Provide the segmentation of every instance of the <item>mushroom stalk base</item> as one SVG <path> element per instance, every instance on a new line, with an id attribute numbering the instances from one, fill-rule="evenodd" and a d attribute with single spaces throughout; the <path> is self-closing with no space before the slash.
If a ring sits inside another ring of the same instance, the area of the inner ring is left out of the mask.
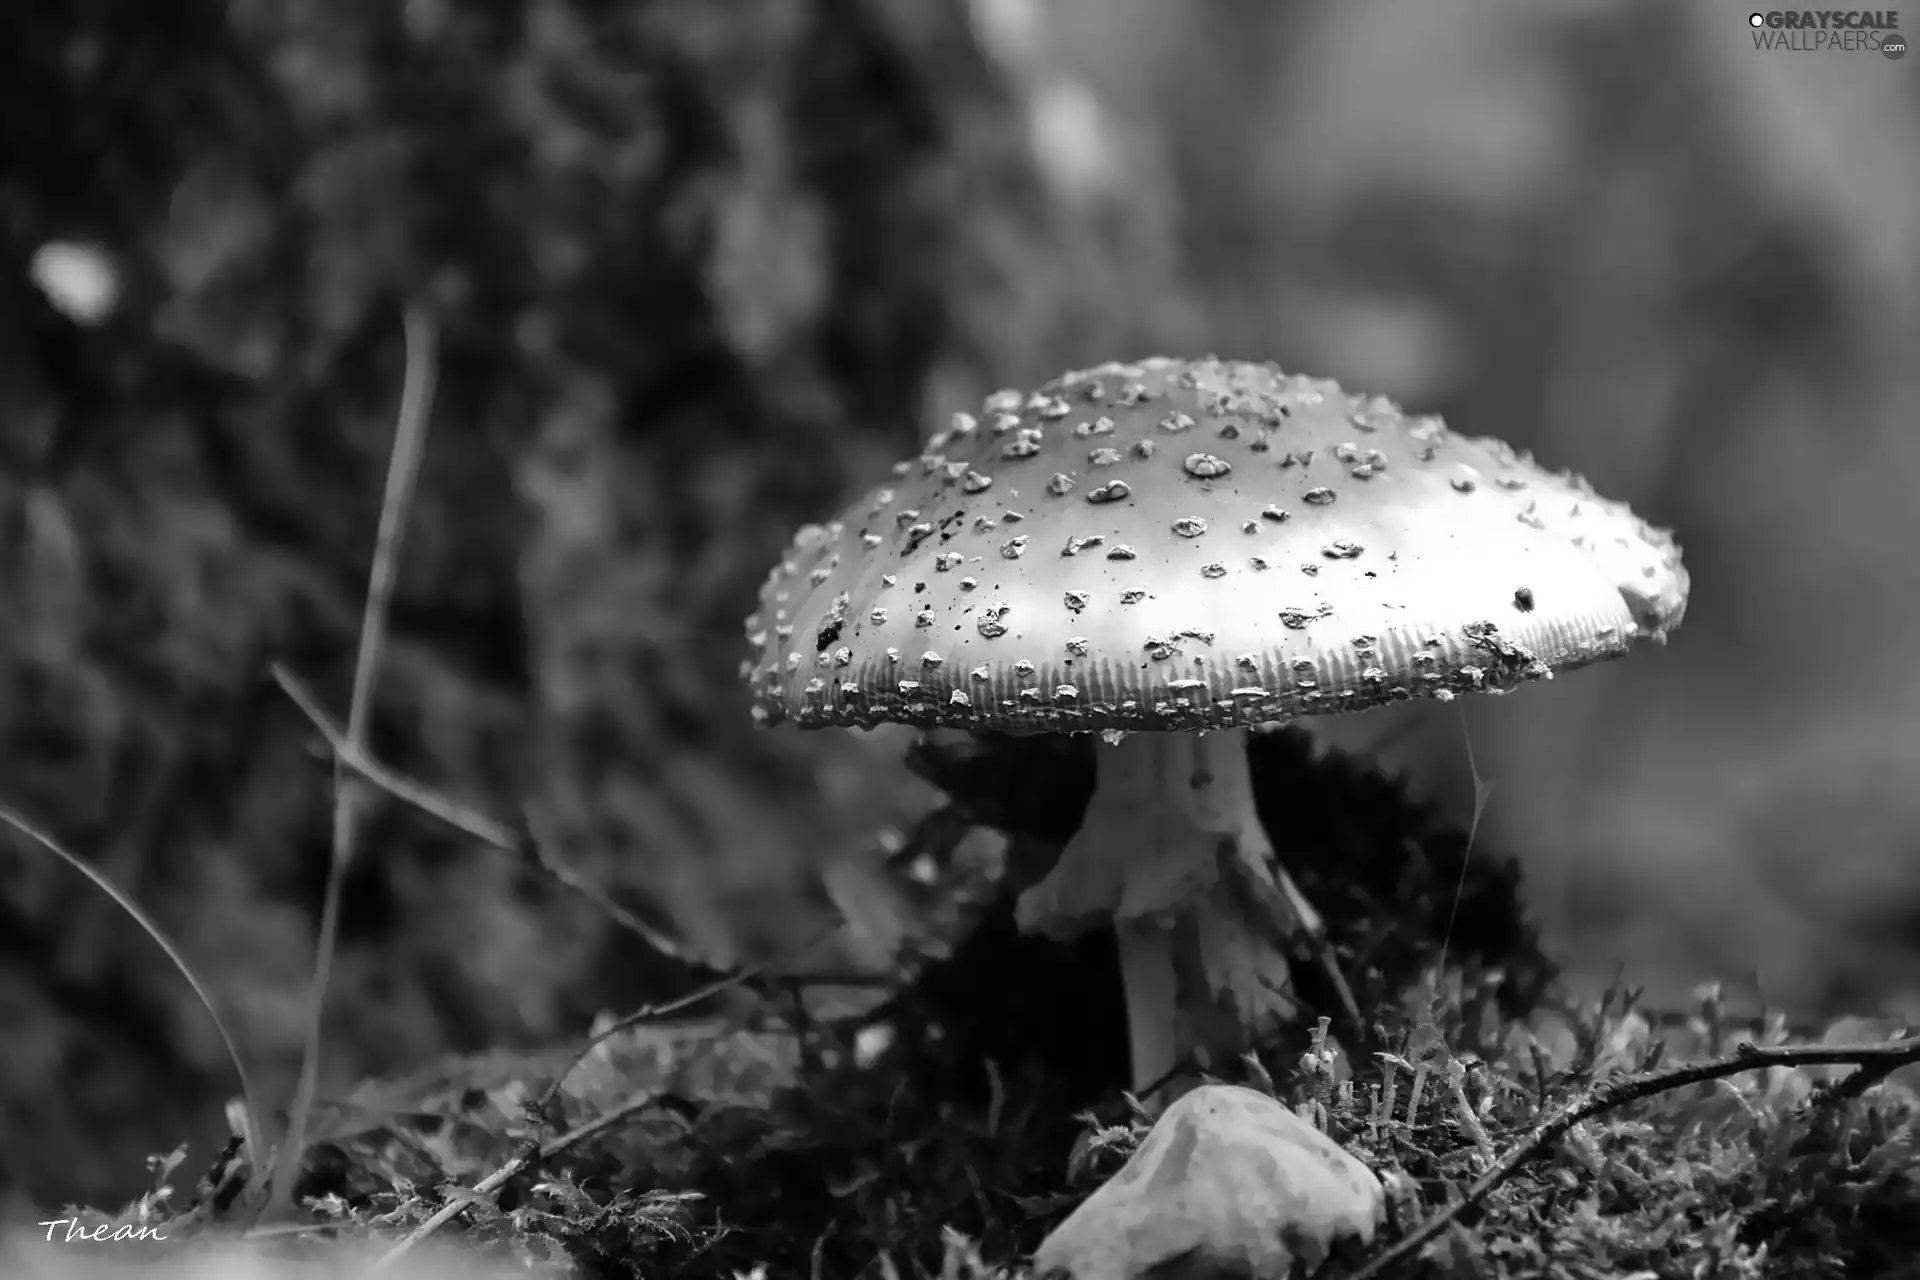
<path id="1" fill-rule="evenodd" d="M 1136 1091 L 1155 1085 L 1186 1060 L 1218 1070 L 1298 1012 L 1286 955 L 1317 922 L 1301 916 L 1311 908 L 1285 888 L 1254 805 L 1244 729 L 1203 733 L 1140 732 L 1098 749 L 1097 783 L 1083 821 L 1047 877 L 1021 895 L 1017 915 L 1023 930 L 1067 938 L 1104 922 L 1116 928 L 1129 1020 L 1132 1078 Z M 1184 1090 L 1177 1086 L 1159 1095 L 1163 1103 Z"/>

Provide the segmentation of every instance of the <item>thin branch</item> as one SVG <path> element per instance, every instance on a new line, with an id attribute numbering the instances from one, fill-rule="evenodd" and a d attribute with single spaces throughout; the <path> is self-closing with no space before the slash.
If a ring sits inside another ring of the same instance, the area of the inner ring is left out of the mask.
<path id="1" fill-rule="evenodd" d="M 0 821 L 50 852 L 67 865 L 85 877 L 127 914 L 163 951 L 206 1008 L 236 1070 L 245 1107 L 244 1151 L 251 1172 L 265 1167 L 267 1145 L 266 1114 L 242 1056 L 209 991 L 203 985 L 174 942 L 140 906 L 96 868 L 86 862 L 9 807 L 0 804 Z"/>
<path id="2" fill-rule="evenodd" d="M 1341 1015 L 1343 1038 L 1357 1044 L 1364 1038 L 1366 1025 L 1340 962 L 1332 938 L 1318 912 L 1279 860 L 1275 858 L 1269 862 L 1275 881 L 1291 912 L 1295 924 L 1331 987 Z"/>
<path id="3" fill-rule="evenodd" d="M 325 740 L 334 760 L 376 789 L 488 845 L 510 853 L 521 848 L 521 835 L 506 824 L 441 795 L 377 760 L 362 746 L 350 740 L 345 731 L 322 706 L 308 683 L 277 661 L 270 668 L 273 679 Z"/>
<path id="4" fill-rule="evenodd" d="M 450 799 L 375 759 L 363 744 L 356 743 L 320 704 L 309 685 L 283 665 L 275 662 L 271 669 L 275 681 L 325 739 L 336 763 L 376 789 L 489 846 L 517 856 L 529 850 L 542 868 L 558 882 L 590 899 L 618 923 L 665 956 L 700 970 L 713 971 L 690 955 L 681 943 L 615 902 L 553 857 L 533 833 L 522 831 Z"/>
<path id="5" fill-rule="evenodd" d="M 751 984 L 757 979 L 781 967 L 824 941 L 836 930 L 836 926 L 821 932 L 783 954 L 754 965 L 744 966 L 669 1000 L 643 1005 L 588 1036 L 573 1057 L 543 1092 L 537 1105 L 544 1112 L 558 1095 L 563 1083 L 595 1047 L 615 1035 L 642 1022 L 670 1015 L 734 988 Z"/>
<path id="6" fill-rule="evenodd" d="M 1426 1219 L 1352 1275 L 1350 1280 L 1373 1280 L 1411 1257 L 1442 1233 L 1466 1209 L 1478 1203 L 1535 1154 L 1554 1143 L 1587 1119 L 1658 1093 L 1748 1071 L 1777 1066 L 1853 1065 L 1882 1074 L 1920 1061 L 1920 1036 L 1911 1036 L 1885 1043 L 1841 1046 L 1811 1045 L 1760 1047 L 1744 1041 L 1730 1056 L 1705 1063 L 1673 1067 L 1590 1086 L 1527 1134 L 1465 1191 L 1461 1198 Z"/>
<path id="7" fill-rule="evenodd" d="M 360 633 L 345 741 L 364 752 L 378 676 L 386 645 L 389 605 L 395 582 L 407 518 L 424 448 L 437 374 L 437 331 L 430 313 L 410 304 L 403 316 L 407 360 Z M 305 1131 L 316 1088 L 325 1003 L 337 940 L 342 886 L 354 849 L 367 795 L 365 781 L 346 768 L 336 755 L 334 772 L 335 802 L 331 859 L 322 907 L 303 1056 L 285 1141 L 275 1163 L 267 1205 L 274 1213 L 290 1209 L 305 1144 Z"/>
<path id="8" fill-rule="evenodd" d="M 757 973 L 721 971 L 691 955 L 681 943 L 609 898 L 602 890 L 556 859 L 534 826 L 534 814 L 529 811 L 527 830 L 521 830 L 441 794 L 375 758 L 369 751 L 348 741 L 343 729 L 321 705 L 309 684 L 280 663 L 271 666 L 272 677 L 324 739 L 336 760 L 376 789 L 490 847 L 517 856 L 529 851 L 540 867 L 562 885 L 586 897 L 622 927 L 640 937 L 657 951 L 699 973 L 714 975 L 718 989 L 754 978 Z M 891 984 L 887 975 L 836 969 L 797 971 L 781 969 L 782 979 L 803 986 L 873 987 Z M 824 935 L 800 946 L 792 955 L 818 945 Z"/>
<path id="9" fill-rule="evenodd" d="M 534 1148 L 530 1145 L 497 1170 L 476 1184 L 471 1191 L 449 1202 L 379 1259 L 367 1274 L 378 1275 L 422 1241 L 461 1214 L 476 1196 L 489 1195 L 523 1172 L 620 1123 L 660 1097 L 658 1090 L 645 1090 L 614 1109 Z M 618 1032 L 650 1018 L 668 1016 L 736 986 L 750 982 L 788 958 L 823 941 L 831 929 L 784 956 L 759 965 L 746 967 L 670 1000 L 642 1006 L 588 1037 L 574 1058 L 560 1071 L 532 1109 L 544 1116 L 566 1078 L 595 1046 Z"/>
<path id="10" fill-rule="evenodd" d="M 530 1147 L 479 1182 L 467 1193 L 451 1200 L 379 1258 L 366 1274 L 371 1276 L 383 1273 L 420 1243 L 465 1211 L 475 1197 L 492 1194 L 525 1171 L 621 1123 L 654 1103 L 659 1094 L 649 1089 L 638 1093 L 620 1106 L 537 1147 Z"/>
<path id="11" fill-rule="evenodd" d="M 542 823 L 538 809 L 530 804 L 523 809 L 528 833 L 522 847 L 528 849 L 539 866 L 557 882 L 590 900 L 622 927 L 642 938 L 655 950 L 697 971 L 712 973 L 720 972 L 694 956 L 685 945 L 614 901 L 605 890 L 593 884 L 559 859 L 554 852 L 550 833 L 537 829 Z"/>

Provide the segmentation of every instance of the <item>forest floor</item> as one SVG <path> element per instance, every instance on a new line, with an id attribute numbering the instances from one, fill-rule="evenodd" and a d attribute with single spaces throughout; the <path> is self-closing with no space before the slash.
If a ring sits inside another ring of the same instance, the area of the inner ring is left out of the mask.
<path id="1" fill-rule="evenodd" d="M 966 927 L 897 990 L 875 996 L 755 984 L 751 1013 L 626 1019 L 594 1040 L 548 1052 L 461 1058 L 405 1080 L 373 1081 L 316 1113 L 295 1222 L 243 1236 L 245 1163 L 235 1145 L 186 1194 L 178 1155 L 157 1162 L 159 1191 L 116 1213 L 68 1210 L 78 1229 L 139 1238 L 70 1241 L 67 1226 L 15 1239 L 15 1274 L 148 1274 L 171 1258 L 182 1276 L 353 1275 L 406 1241 L 383 1275 L 674 1277 L 1013 1277 L 1050 1229 L 1127 1160 L 1148 1126 L 1120 1086 L 1125 1040 L 1110 943 L 1043 944 L 1012 931 L 1003 887 L 983 884 L 950 894 L 951 921 Z M 1319 1123 L 1390 1185 L 1390 1218 L 1376 1241 L 1340 1252 L 1321 1274 L 1350 1275 L 1427 1223 L 1428 1242 L 1376 1272 L 1386 1276 L 1889 1277 L 1920 1275 L 1920 1054 L 1893 1040 L 1903 1029 L 1863 1017 L 1798 1028 L 1779 1010 L 1737 1010 L 1709 983 L 1694 1010 L 1648 1011 L 1621 985 L 1596 1002 L 1569 1000 L 1522 918 L 1512 862 L 1469 851 L 1465 839 L 1376 773 L 1281 738 L 1254 753 L 1266 803 L 1287 799 L 1293 830 L 1313 829 L 1330 856 L 1299 876 L 1327 914 L 1362 1010 L 1360 1027 L 1334 1027 L 1332 1069 L 1313 1071 L 1304 1028 L 1234 1075 L 1291 1103 L 1318 1104 Z M 1015 811 L 1001 780 L 1074 763 L 1023 761 L 1004 775 L 988 757 L 919 761 L 968 804 L 924 823 L 950 856 L 984 812 L 1031 840 L 1065 818 Z"/>

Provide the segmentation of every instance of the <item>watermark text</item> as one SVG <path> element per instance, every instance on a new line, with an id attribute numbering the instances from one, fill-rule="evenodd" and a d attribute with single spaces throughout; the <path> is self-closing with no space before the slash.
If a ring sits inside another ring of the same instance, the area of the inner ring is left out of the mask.
<path id="1" fill-rule="evenodd" d="M 43 1221 L 36 1224 L 47 1228 L 46 1240 L 51 1243 L 56 1241 L 56 1232 L 64 1231 L 58 1238 L 61 1243 L 98 1243 L 140 1240 L 165 1241 L 168 1237 L 165 1231 L 157 1227 L 102 1223 L 88 1226 L 79 1218 L 62 1218 Z"/>
<path id="2" fill-rule="evenodd" d="M 1755 49 L 1779 52 L 1875 52 L 1890 60 L 1898 60 L 1906 53 L 1907 40 L 1900 30 L 1900 13 L 1896 10 L 1772 10 L 1751 12 L 1747 19 Z"/>

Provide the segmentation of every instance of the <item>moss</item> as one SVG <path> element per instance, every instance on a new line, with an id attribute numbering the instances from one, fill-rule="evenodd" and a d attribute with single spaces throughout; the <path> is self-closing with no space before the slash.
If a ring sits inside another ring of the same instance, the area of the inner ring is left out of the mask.
<path id="1" fill-rule="evenodd" d="M 322 1138 L 302 1181 L 317 1237 L 391 1237 L 419 1226 L 454 1195 L 468 1207 L 447 1231 L 492 1254 L 596 1277 L 984 1275 L 1011 1268 L 1135 1147 L 1147 1124 L 1121 1091 L 1125 1037 L 1111 947 L 1093 939 L 1070 947 L 1016 936 L 1003 891 L 989 893 L 964 939 L 879 1006 L 795 1033 L 778 1021 L 642 1025 L 605 1040 L 567 1073 L 575 1054 L 481 1055 L 407 1081 L 373 1082 L 318 1120 Z M 1389 779 L 1283 733 L 1254 747 L 1263 804 L 1286 803 L 1291 829 L 1312 835 L 1325 856 L 1302 868 L 1360 985 L 1371 1038 L 1402 1067 L 1358 1052 L 1329 1075 L 1310 1070 L 1297 1042 L 1269 1047 L 1247 1082 L 1323 1108 L 1325 1127 L 1387 1178 L 1395 1211 L 1385 1239 L 1449 1202 L 1560 1102 L 1619 1073 L 1710 1056 L 1737 1034 L 1763 1045 L 1793 1040 L 1778 1014 L 1742 1024 L 1710 1001 L 1701 1011 L 1649 1017 L 1623 989 L 1588 1007 L 1562 1001 L 1518 907 L 1517 877 L 1508 859 L 1478 853 L 1467 866 L 1450 970 L 1435 969 L 1465 838 Z M 1591 1120 L 1537 1154 L 1396 1274 L 1419 1276 L 1861 1277 L 1911 1274 L 1920 1249 L 1920 1157 L 1914 1092 L 1897 1078 L 1857 1098 L 1803 1070 L 1772 1069 L 1656 1094 Z M 979 814 L 1007 823 L 1029 862 L 1041 862 L 1083 804 L 1084 761 L 1070 742 L 923 747 L 916 764 L 957 796 L 902 852 L 949 850 Z M 487 1195 L 462 1192 L 541 1142 L 634 1098 L 645 1100 L 616 1126 L 534 1164 Z M 232 1154 L 180 1216 L 151 1199 L 128 1212 L 207 1240 L 232 1231 L 213 1194 Z M 1449 1061 L 1461 1063 L 1470 1124 L 1445 1085 Z M 1427 1063 L 1422 1105 L 1410 1113 L 1411 1065 Z M 879 1027 L 892 1034 L 877 1058 L 860 1047 Z M 545 1101 L 540 1094 L 563 1071 L 567 1086 Z"/>

